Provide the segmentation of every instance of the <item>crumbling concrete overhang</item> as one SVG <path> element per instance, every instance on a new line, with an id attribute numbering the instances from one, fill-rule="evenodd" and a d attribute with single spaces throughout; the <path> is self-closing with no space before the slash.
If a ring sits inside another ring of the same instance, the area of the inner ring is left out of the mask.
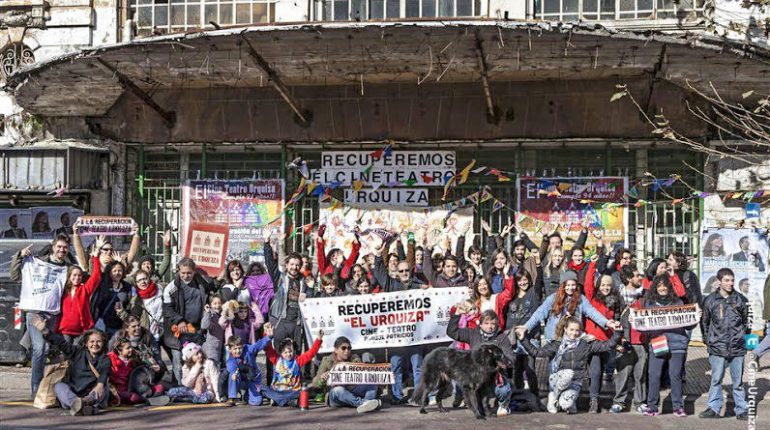
<path id="1" fill-rule="evenodd" d="M 765 94 L 770 88 L 770 52 L 764 48 L 702 35 L 666 35 L 653 32 L 627 32 L 594 25 L 477 20 L 450 21 L 306 23 L 258 26 L 152 37 L 121 44 L 91 48 L 35 64 L 9 77 L 6 88 L 15 94 L 17 102 L 28 111 L 45 116 L 103 116 L 127 89 L 150 103 L 154 90 L 224 87 L 251 87 L 274 86 L 288 103 L 292 104 L 291 87 L 303 85 L 327 86 L 372 83 L 404 83 L 511 81 L 577 80 L 649 76 L 685 87 L 689 84 L 705 91 L 712 82 L 724 98 L 737 99 L 748 89 Z M 150 106 L 171 122 L 173 107 Z M 291 108 L 301 114 L 301 106 Z"/>

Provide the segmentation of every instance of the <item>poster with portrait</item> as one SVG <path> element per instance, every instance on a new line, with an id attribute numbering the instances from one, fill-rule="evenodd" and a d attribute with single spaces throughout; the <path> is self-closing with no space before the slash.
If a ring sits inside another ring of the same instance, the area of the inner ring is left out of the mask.
<path id="1" fill-rule="evenodd" d="M 60 234 L 70 237 L 74 231 L 72 227 L 77 219 L 85 213 L 82 210 L 69 207 L 59 206 L 45 206 L 43 207 L 34 207 L 30 208 L 31 218 L 31 225 L 30 230 L 32 239 L 51 239 Z"/>
<path id="2" fill-rule="evenodd" d="M 283 231 L 284 184 L 282 180 L 191 180 L 183 187 L 183 241 L 189 236 L 189 226 L 194 222 L 229 226 L 226 260 L 238 259 L 242 262 L 263 261 L 263 245 L 273 232 L 278 234 Z"/>
<path id="3" fill-rule="evenodd" d="M 719 288 L 719 281 L 716 275 L 721 268 L 729 268 L 735 273 L 735 282 L 734 287 L 749 299 L 754 317 L 755 326 L 761 326 L 761 312 L 764 286 L 768 273 L 768 256 L 769 252 L 768 239 L 764 229 L 745 228 L 741 229 L 729 228 L 710 228 L 703 231 L 701 240 L 700 261 L 700 276 L 702 292 L 704 297 Z"/>
<path id="4" fill-rule="evenodd" d="M 0 209 L 0 239 L 31 239 L 31 212 L 27 209 L 17 209 Z"/>
<path id="5" fill-rule="evenodd" d="M 627 243 L 627 209 L 623 201 L 628 185 L 627 177 L 557 177 L 547 178 L 517 177 L 518 202 L 517 225 L 538 245 L 544 235 L 557 230 L 563 237 L 576 239 L 582 229 L 586 226 L 590 231 L 601 230 L 605 244 L 614 247 Z M 597 239 L 592 233 L 588 238 L 587 247 L 594 247 Z M 565 248 L 571 248 L 573 242 L 565 240 Z"/>
<path id="6" fill-rule="evenodd" d="M 376 209 L 369 207 L 347 206 L 332 207 L 332 204 L 321 205 L 320 224 L 326 224 L 326 248 L 350 249 L 354 236 L 356 226 L 362 232 L 360 237 L 361 245 L 360 254 L 365 255 L 373 252 L 382 242 L 384 236 L 394 232 L 410 232 L 414 234 L 416 243 L 420 246 L 427 241 L 429 246 L 436 245 L 440 248 L 443 237 L 448 237 L 453 252 L 458 239 L 461 235 L 466 237 L 465 243 L 466 251 L 472 244 L 473 207 L 460 208 L 451 212 L 441 207 L 417 208 L 410 207 L 398 208 L 393 207 Z"/>

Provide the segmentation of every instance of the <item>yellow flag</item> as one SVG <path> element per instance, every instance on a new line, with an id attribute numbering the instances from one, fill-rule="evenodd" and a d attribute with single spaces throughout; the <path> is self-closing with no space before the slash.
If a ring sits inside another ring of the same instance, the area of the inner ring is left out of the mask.
<path id="1" fill-rule="evenodd" d="M 457 183 L 459 185 L 460 185 L 466 182 L 473 166 L 475 165 L 476 161 L 474 158 L 460 173 L 459 176 L 460 177 Z"/>

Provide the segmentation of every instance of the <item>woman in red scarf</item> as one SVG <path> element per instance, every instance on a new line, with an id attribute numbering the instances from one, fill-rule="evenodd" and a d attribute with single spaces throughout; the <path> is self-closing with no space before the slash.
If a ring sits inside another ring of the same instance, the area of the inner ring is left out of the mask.
<path id="1" fill-rule="evenodd" d="M 568 268 L 578 274 L 578 279 L 577 281 L 579 285 L 585 285 L 585 280 L 588 269 L 588 265 L 584 259 L 585 255 L 584 248 L 575 246 L 577 247 L 572 247 L 570 260 L 568 263 Z"/>
<path id="2" fill-rule="evenodd" d="M 142 270 L 138 270 L 134 277 L 136 294 L 130 300 L 128 306 L 124 309 L 120 308 L 118 303 L 118 315 L 123 321 L 127 320 L 128 316 L 132 315 L 139 319 L 141 326 L 151 334 L 154 339 L 159 339 L 162 331 L 163 323 L 162 311 L 163 305 L 161 289 L 150 279 L 150 275 L 146 272 Z"/>
<path id="3" fill-rule="evenodd" d="M 83 270 L 78 266 L 70 266 L 67 272 L 67 278 L 61 304 L 61 317 L 58 323 L 56 331 L 62 335 L 68 341 L 74 344 L 81 335 L 94 326 L 94 322 L 90 310 L 90 299 L 92 294 L 100 284 L 102 271 L 99 259 L 96 255 L 102 244 L 98 240 L 91 257 L 91 262 L 93 269 L 91 276 L 83 284 Z"/>

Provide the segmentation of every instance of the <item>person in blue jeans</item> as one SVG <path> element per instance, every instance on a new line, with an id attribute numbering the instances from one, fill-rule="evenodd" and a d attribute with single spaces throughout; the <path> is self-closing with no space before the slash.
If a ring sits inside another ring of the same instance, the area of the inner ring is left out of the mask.
<path id="1" fill-rule="evenodd" d="M 404 375 L 405 361 L 408 359 L 411 365 L 414 387 L 419 386 L 422 365 L 424 357 L 423 348 L 420 346 L 409 346 L 411 347 L 394 348 L 389 350 L 391 369 L 394 374 L 394 384 L 391 385 L 392 404 L 400 405 L 408 403 L 409 399 L 403 394 Z"/>
<path id="2" fill-rule="evenodd" d="M 346 337 L 340 336 L 334 341 L 334 351 L 322 359 L 312 383 L 313 388 L 323 394 L 328 390 L 328 405 L 332 407 L 355 407 L 358 413 L 364 413 L 374 411 L 380 407 L 381 403 L 377 396 L 377 386 L 369 384 L 357 385 L 340 385 L 332 386 L 328 385 L 330 373 L 338 363 L 362 363 L 362 358 L 358 355 L 353 353 L 350 340 Z M 363 362 L 374 362 L 373 356 L 368 353 L 363 353 Z"/>
<path id="3" fill-rule="evenodd" d="M 732 391 L 735 417 L 739 420 L 748 421 L 748 407 L 742 381 L 744 360 L 746 352 L 744 335 L 750 332 L 749 309 L 748 300 L 734 289 L 735 275 L 730 268 L 721 268 L 716 275 L 720 283 L 719 289 L 710 294 L 704 301 L 702 324 L 703 338 L 708 347 L 709 359 L 712 374 L 708 400 L 708 408 L 699 414 L 699 418 L 719 418 L 723 404 L 722 381 L 726 370 L 729 369 L 732 382 Z"/>
<path id="4" fill-rule="evenodd" d="M 262 387 L 262 374 L 256 358 L 258 353 L 263 350 L 272 340 L 272 326 L 267 322 L 264 327 L 264 337 L 252 344 L 244 345 L 242 339 L 238 336 L 231 336 L 228 340 L 227 345 L 229 356 L 226 365 L 228 375 L 227 382 L 228 401 L 227 406 L 235 406 L 235 401 L 241 392 L 243 400 L 247 400 L 249 405 L 261 406 L 263 398 L 261 393 Z"/>

